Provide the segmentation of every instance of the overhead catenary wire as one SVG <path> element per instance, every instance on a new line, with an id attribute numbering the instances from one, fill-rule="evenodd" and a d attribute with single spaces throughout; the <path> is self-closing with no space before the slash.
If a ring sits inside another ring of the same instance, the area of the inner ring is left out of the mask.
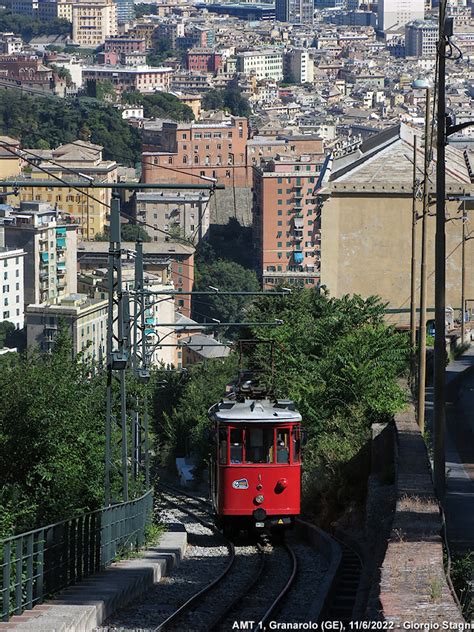
<path id="1" fill-rule="evenodd" d="M 36 167 L 41 171 L 62 184 L 66 187 L 75 190 L 89 199 L 90 199 L 110 210 L 111 206 L 88 192 L 53 173 L 49 170 L 39 166 L 32 160 L 23 156 L 19 155 L 19 151 L 16 147 L 13 149 L 7 144 L 0 142 L 0 147 L 1 147 L 13 155 L 20 157 L 27 163 Z M 150 228 L 167 236 L 168 237 L 184 243 L 189 246 L 194 246 L 190 241 L 179 236 L 176 236 L 164 230 L 154 226 L 142 220 L 136 218 L 132 218 L 124 212 L 120 212 L 121 216 L 128 220 L 132 219 L 138 225 Z M 212 187 L 210 190 L 210 198 L 215 190 Z"/>

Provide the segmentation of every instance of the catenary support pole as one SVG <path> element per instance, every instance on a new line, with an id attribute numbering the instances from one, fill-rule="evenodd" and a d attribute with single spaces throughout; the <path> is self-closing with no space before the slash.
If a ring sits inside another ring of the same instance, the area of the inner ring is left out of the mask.
<path id="1" fill-rule="evenodd" d="M 442 504 L 445 493 L 445 399 L 446 395 L 445 382 L 446 348 L 445 334 L 446 270 L 445 255 L 446 251 L 445 232 L 446 213 L 445 208 L 446 186 L 445 178 L 446 112 L 446 41 L 445 36 L 446 14 L 446 6 L 442 0 L 439 5 L 438 86 L 437 131 L 436 202 L 435 272 L 435 338 L 434 361 L 434 450 L 433 454 L 435 491 Z"/>
<path id="2" fill-rule="evenodd" d="M 418 422 L 420 430 L 423 434 L 425 423 L 425 399 L 426 377 L 426 331 L 427 309 L 427 236 L 428 227 L 427 224 L 429 208 L 429 186 L 428 171 L 430 160 L 430 90 L 426 87 L 424 159 L 423 196 L 422 219 L 421 252 L 420 285 L 420 312 L 419 335 L 419 362 L 418 385 Z"/>

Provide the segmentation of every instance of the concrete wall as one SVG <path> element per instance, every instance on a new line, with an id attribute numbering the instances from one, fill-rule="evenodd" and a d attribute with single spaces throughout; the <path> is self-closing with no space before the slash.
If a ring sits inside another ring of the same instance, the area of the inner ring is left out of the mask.
<path id="1" fill-rule="evenodd" d="M 392 308 L 409 310 L 410 304 L 411 228 L 412 214 L 412 201 L 410 196 L 398 194 L 392 196 L 386 193 L 360 195 L 356 193 L 334 194 L 324 202 L 322 213 L 321 283 L 327 286 L 332 296 L 340 297 L 345 294 L 360 294 L 364 297 L 377 294 Z M 447 305 L 461 309 L 461 240 L 462 222 L 457 220 L 446 222 L 447 284 Z M 434 253 L 435 217 L 427 217 L 428 230 L 427 265 L 428 282 L 427 303 L 429 308 L 434 306 Z M 421 250 L 421 220 L 417 228 L 417 288 L 419 288 Z M 466 244 L 466 270 L 471 270 L 474 265 L 474 245 L 469 240 Z M 389 320 L 396 324 L 409 324 L 409 311 L 403 314 L 390 316 Z M 466 297 L 474 296 L 474 276 L 468 273 L 466 277 Z M 447 202 L 448 217 L 459 217 L 459 202 Z"/>

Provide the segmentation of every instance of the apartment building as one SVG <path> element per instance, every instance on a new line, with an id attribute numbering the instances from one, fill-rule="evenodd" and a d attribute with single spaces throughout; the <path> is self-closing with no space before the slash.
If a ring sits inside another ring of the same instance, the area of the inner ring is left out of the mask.
<path id="1" fill-rule="evenodd" d="M 254 236 L 258 267 L 264 288 L 270 288 L 278 284 L 314 285 L 318 282 L 320 274 L 320 250 L 321 244 L 320 221 L 320 206 L 317 192 L 322 163 L 307 156 L 293 157 L 285 157 L 264 161 L 253 169 L 254 197 L 253 202 Z"/>
<path id="2" fill-rule="evenodd" d="M 8 178 L 19 175 L 21 171 L 21 158 L 17 155 L 14 154 L 19 151 L 20 146 L 20 142 L 16 139 L 6 136 L 0 136 L 0 178 Z"/>
<path id="3" fill-rule="evenodd" d="M 10 55 L 14 55 L 22 52 L 23 48 L 23 41 L 21 37 L 11 32 L 9 33 L 0 33 L 0 50 L 2 54 Z"/>
<path id="4" fill-rule="evenodd" d="M 25 305 L 48 301 L 53 302 L 67 294 L 77 292 L 77 225 L 66 221 L 61 212 L 44 202 L 21 202 L 19 210 L 7 205 L 0 206 L 0 230 L 3 234 L 3 242 L 6 248 L 22 249 L 25 251 L 23 272 L 24 292 L 24 301 Z"/>
<path id="5" fill-rule="evenodd" d="M 388 129 L 353 147 L 343 155 L 335 154 L 331 171 L 320 192 L 323 205 L 321 213 L 322 229 L 321 270 L 321 283 L 327 286 L 331 296 L 340 297 L 349 293 L 360 294 L 363 298 L 378 295 L 392 312 L 386 318 L 399 326 L 408 326 L 410 313 L 411 270 L 412 177 L 413 135 L 418 132 L 419 161 L 423 161 L 421 132 L 403 124 Z M 458 316 L 461 303 L 461 277 L 462 221 L 447 221 L 446 226 L 446 303 L 455 309 Z M 468 196 L 474 193 L 471 175 L 472 154 L 448 145 L 446 152 L 446 188 L 448 197 Z M 428 216 L 427 221 L 427 309 L 434 309 L 435 217 Z M 446 201 L 447 218 L 462 218 L 463 203 L 457 200 Z M 466 244 L 466 270 L 471 270 L 474 265 L 474 250 Z M 466 297 L 474 296 L 474 276 L 466 274 Z M 416 246 L 416 260 L 420 261 L 421 240 L 418 236 Z M 430 186 L 430 196 L 433 200 L 436 194 L 434 182 Z M 419 267 L 416 276 L 416 288 L 420 282 Z M 465 202 L 468 213 L 470 202 Z"/>
<path id="6" fill-rule="evenodd" d="M 43 152 L 44 162 L 39 161 L 39 165 L 23 176 L 24 179 L 44 181 L 44 187 L 21 188 L 20 193 L 20 200 L 25 201 L 31 200 L 59 205 L 64 212 L 71 216 L 77 225 L 80 237 L 84 239 L 94 239 L 97 234 L 103 233 L 108 223 L 107 214 L 111 199 L 111 189 L 103 188 L 94 188 L 92 198 L 89 190 L 82 193 L 65 185 L 61 187 L 50 187 L 48 181 L 53 180 L 57 183 L 53 175 L 65 180 L 80 181 L 81 177 L 86 183 L 91 181 L 109 183 L 117 181 L 117 165 L 115 161 L 103 160 L 102 155 L 103 147 L 84 141 L 79 140 Z M 40 169 L 47 169 L 51 176 L 46 174 Z"/>
<path id="7" fill-rule="evenodd" d="M 17 330 L 24 328 L 24 263 L 25 251 L 20 248 L 8 248 L 0 246 L 0 279 L 2 290 L 0 297 L 0 322 L 8 321 L 14 324 Z"/>
<path id="8" fill-rule="evenodd" d="M 248 75 L 252 75 L 259 79 L 270 78 L 280 82 L 283 78 L 283 52 L 278 50 L 268 49 L 261 49 L 259 50 L 241 52 L 237 54 L 237 71 Z"/>
<path id="9" fill-rule="evenodd" d="M 277 21 L 287 22 L 295 24 L 302 24 L 306 25 L 313 24 L 314 14 L 314 0 L 275 0 L 275 16 Z"/>
<path id="10" fill-rule="evenodd" d="M 28 305 L 25 314 L 25 319 L 27 335 L 27 347 L 32 348 L 38 348 L 44 352 L 51 352 L 54 346 L 55 340 L 60 327 L 65 327 L 71 337 L 74 357 L 81 352 L 85 360 L 99 361 L 106 358 L 106 350 L 108 303 L 107 299 L 90 298 L 86 295 L 74 293 L 62 297 L 54 304 L 49 302 Z"/>
<path id="11" fill-rule="evenodd" d="M 167 366 L 176 365 L 177 361 L 176 350 L 173 346 L 159 346 L 157 342 L 166 338 L 165 342 L 170 345 L 176 342 L 176 334 L 173 327 L 168 326 L 175 321 L 175 302 L 173 296 L 150 296 L 146 298 L 145 325 L 144 335 L 148 353 L 149 361 L 152 366 L 158 366 L 163 365 Z M 89 297 L 97 299 L 107 299 L 109 286 L 108 281 L 108 269 L 106 267 L 85 270 L 81 272 L 78 278 L 78 290 Z M 167 278 L 167 282 L 163 283 L 161 274 L 154 274 L 147 269 L 143 279 L 146 290 L 153 292 L 171 292 L 174 288 L 170 277 Z M 131 291 L 135 289 L 135 272 L 133 263 L 124 259 L 122 266 L 122 279 L 124 290 Z M 129 311 L 132 318 L 137 318 L 136 301 L 130 295 Z"/>
<path id="12" fill-rule="evenodd" d="M 171 280 L 176 291 L 186 293 L 191 292 L 194 282 L 194 247 L 177 241 L 163 239 L 163 241 L 143 242 L 144 264 L 145 270 L 159 277 L 163 284 L 169 284 Z M 84 241 L 79 244 L 77 252 L 79 267 L 81 271 L 107 267 L 109 242 L 95 241 Z M 175 301 L 176 309 L 186 316 L 190 316 L 191 304 L 191 296 L 184 293 L 182 297 L 176 296 Z M 124 251 L 135 249 L 135 242 L 122 242 L 122 247 Z"/>
<path id="13" fill-rule="evenodd" d="M 90 0 L 83 2 L 74 3 L 72 7 L 72 32 L 73 42 L 84 48 L 94 49 L 103 44 L 107 38 L 117 34 L 117 4 L 112 0 Z"/>
<path id="14" fill-rule="evenodd" d="M 313 83 L 314 73 L 314 64 L 313 60 L 306 49 L 291 49 L 285 53 L 284 61 L 285 63 L 285 74 L 292 82 L 300 84 L 309 83 Z"/>
<path id="15" fill-rule="evenodd" d="M 215 117 L 198 122 L 182 123 L 163 122 L 161 129 L 144 136 L 144 150 L 142 160 L 142 177 L 144 182 L 159 182 L 184 183 L 189 182 L 190 173 L 231 182 L 237 187 L 247 183 L 246 158 L 246 146 L 248 135 L 248 120 L 244 117 L 236 117 L 220 113 Z M 177 172 L 159 168 L 163 166 L 172 166 Z"/>
<path id="16" fill-rule="evenodd" d="M 304 155 L 311 156 L 318 162 L 324 161 L 324 141 L 318 134 L 297 134 L 293 135 L 281 134 L 275 134 L 272 136 L 255 136 L 247 141 L 247 164 L 250 166 L 258 166 L 263 159 L 270 159 L 278 155 L 281 159 L 286 156 L 292 157 Z"/>
<path id="17" fill-rule="evenodd" d="M 214 50 L 205 48 L 193 48 L 188 51 L 186 57 L 186 65 L 187 69 L 193 71 L 212 72 L 216 72 L 222 67 L 222 55 Z"/>
<path id="18" fill-rule="evenodd" d="M 174 192 L 162 191 L 160 192 L 145 192 L 136 194 L 136 215 L 139 220 L 146 222 L 148 232 L 154 241 L 163 241 L 163 230 L 190 240 L 196 244 L 208 235 L 210 221 L 209 194 L 201 192 Z M 154 233 L 153 228 L 157 229 Z"/>
<path id="19" fill-rule="evenodd" d="M 173 69 L 169 67 L 153 67 L 146 65 L 131 66 L 109 65 L 96 65 L 83 68 L 83 81 L 109 82 L 112 83 L 118 96 L 127 91 L 133 91 L 145 93 L 159 91 L 168 92 L 170 88 L 171 78 L 173 74 Z"/>
<path id="20" fill-rule="evenodd" d="M 402 28 L 408 23 L 417 20 L 424 20 L 425 0 L 379 0 L 378 5 L 378 29 L 385 33 L 390 30 Z"/>
<path id="21" fill-rule="evenodd" d="M 405 55 L 408 57 L 424 58 L 436 56 L 439 34 L 438 23 L 427 20 L 417 20 L 406 25 L 405 30 Z"/>
<path id="22" fill-rule="evenodd" d="M 104 52 L 115 52 L 119 54 L 142 53 L 146 53 L 146 42 L 144 38 L 140 38 L 124 36 L 119 36 L 105 39 L 104 48 Z"/>

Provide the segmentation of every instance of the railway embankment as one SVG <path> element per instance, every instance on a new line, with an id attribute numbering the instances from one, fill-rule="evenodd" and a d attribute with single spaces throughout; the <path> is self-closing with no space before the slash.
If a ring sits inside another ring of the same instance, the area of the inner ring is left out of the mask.
<path id="1" fill-rule="evenodd" d="M 463 623 L 463 618 L 449 587 L 443 564 L 442 519 L 434 492 L 427 450 L 416 421 L 414 406 L 410 404 L 404 412 L 395 416 L 395 438 L 393 446 L 394 479 L 393 483 L 394 503 L 393 519 L 389 531 L 385 554 L 380 568 L 379 591 L 378 597 L 383 618 L 403 628 L 408 624 L 431 623 L 440 625 L 444 622 Z M 384 448 L 390 447 L 390 440 Z"/>

